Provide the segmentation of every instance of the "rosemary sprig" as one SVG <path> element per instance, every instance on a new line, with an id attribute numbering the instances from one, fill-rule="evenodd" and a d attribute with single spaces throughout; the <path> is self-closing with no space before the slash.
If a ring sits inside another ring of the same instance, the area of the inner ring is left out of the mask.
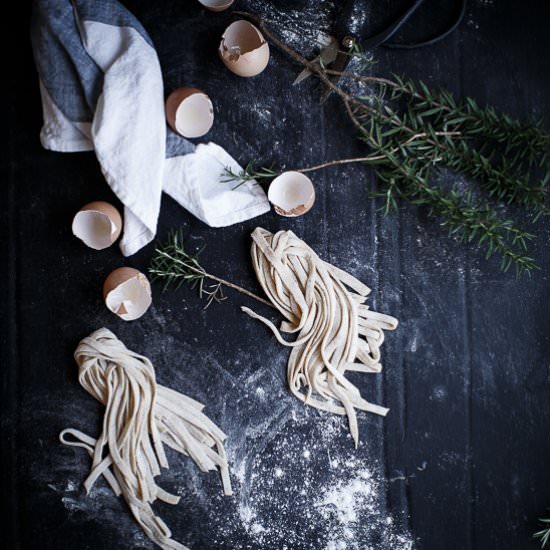
<path id="1" fill-rule="evenodd" d="M 346 55 L 356 62 L 358 72 L 366 72 L 370 70 L 375 66 L 377 62 L 374 58 L 372 51 L 365 51 L 359 43 L 355 39 L 350 39 L 351 41 L 348 50 L 339 50 L 339 53 Z M 321 64 L 323 69 L 327 70 L 330 68 Z"/>
<path id="2" fill-rule="evenodd" d="M 373 69 L 377 63 L 377 61 L 374 57 L 371 51 L 365 52 L 361 46 L 357 41 L 354 41 L 351 54 L 353 59 L 357 60 L 358 66 L 358 70 L 361 72 L 367 72 Z"/>
<path id="3" fill-rule="evenodd" d="M 535 532 L 534 537 L 540 539 L 541 544 L 541 548 L 546 548 L 550 543 L 550 519 L 540 519 L 541 523 L 544 528 L 536 533 Z"/>
<path id="4" fill-rule="evenodd" d="M 514 266 L 518 274 L 532 272 L 537 266 L 528 249 L 535 236 L 517 226 L 513 220 L 503 215 L 501 205 L 517 205 L 526 209 L 534 222 L 550 213 L 550 208 L 546 204 L 546 185 L 550 177 L 550 133 L 544 130 L 540 121 L 520 122 L 490 107 L 480 107 L 471 97 L 458 101 L 447 90 L 433 90 L 424 83 L 405 79 L 395 75 L 389 78 L 366 75 L 353 72 L 339 72 L 308 60 L 274 36 L 263 20 L 252 14 L 237 12 L 257 24 L 266 38 L 294 61 L 306 68 L 341 100 L 349 117 L 367 148 L 368 155 L 354 159 L 341 159 L 298 170 L 308 171 L 336 164 L 359 162 L 375 165 L 380 185 L 374 196 L 383 198 L 383 212 L 388 213 L 396 207 L 399 199 L 427 208 L 454 237 L 485 248 L 487 257 L 497 253 L 501 258 L 500 268 L 505 271 Z M 443 175 L 450 173 L 477 182 L 489 197 L 489 201 L 475 200 L 471 191 L 459 191 L 455 185 L 450 191 L 445 188 Z M 369 85 L 370 93 L 350 93 L 345 86 L 330 80 L 331 75 L 361 81 Z M 240 177 L 262 177 L 262 170 L 249 163 Z M 349 55 L 366 58 L 364 53 L 350 47 Z M 273 168 L 263 177 L 274 177 Z"/>
<path id="5" fill-rule="evenodd" d="M 179 230 L 170 232 L 166 241 L 158 243 L 154 251 L 149 270 L 153 280 L 160 280 L 164 282 L 163 289 L 167 290 L 171 286 L 178 288 L 185 282 L 193 288 L 198 288 L 199 296 L 206 299 L 206 308 L 214 302 L 220 302 L 227 298 L 223 295 L 223 286 L 228 287 L 255 299 L 267 305 L 272 306 L 268 301 L 246 289 L 229 281 L 207 272 L 199 262 L 198 258 L 204 247 L 194 254 L 188 253 L 185 248 L 183 230 Z M 207 279 L 213 281 L 212 285 L 206 286 Z"/>
<path id="6" fill-rule="evenodd" d="M 238 182 L 231 190 L 235 190 L 245 183 L 253 180 L 260 181 L 266 179 L 271 179 L 277 176 L 279 174 L 273 168 L 273 166 L 269 167 L 261 167 L 260 169 L 256 170 L 254 166 L 254 161 L 249 161 L 245 168 L 240 170 L 239 172 L 235 172 L 231 167 L 224 167 L 224 176 L 221 183 Z"/>

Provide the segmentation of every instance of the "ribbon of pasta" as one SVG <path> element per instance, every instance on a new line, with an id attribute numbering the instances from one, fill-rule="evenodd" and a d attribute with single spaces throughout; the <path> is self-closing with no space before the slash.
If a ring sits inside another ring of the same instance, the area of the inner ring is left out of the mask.
<path id="1" fill-rule="evenodd" d="M 281 344 L 292 347 L 287 369 L 287 377 L 291 392 L 308 405 L 348 417 L 350 432 L 357 447 L 359 438 L 355 409 L 386 416 L 388 409 L 368 402 L 345 376 L 345 370 L 376 373 L 381 371 L 380 348 L 384 340 L 383 330 L 394 330 L 399 322 L 393 317 L 371 311 L 365 303 L 370 289 L 351 275 L 321 260 L 314 251 L 291 231 L 280 231 L 274 234 L 258 226 L 252 233 L 253 244 L 251 250 L 253 266 L 259 281 L 268 298 L 286 319 L 278 330 L 271 321 L 242 306 L 244 312 L 267 325 Z M 295 341 L 286 341 L 279 331 L 298 334 Z"/>
<path id="2" fill-rule="evenodd" d="M 154 514 L 151 505 L 156 499 L 176 505 L 180 497 L 168 493 L 156 484 L 155 479 L 168 464 L 164 449 L 164 444 L 192 458 L 201 471 L 220 470 L 225 495 L 232 495 L 226 454 L 223 445 L 226 435 L 201 412 L 203 405 L 184 395 L 156 383 L 154 368 L 147 358 L 131 351 L 109 330 L 101 328 L 82 340 L 75 351 L 75 358 L 79 368 L 79 382 L 90 394 L 105 406 L 102 432 L 96 440 L 75 429 L 65 429 L 59 436 L 63 444 L 86 449 L 92 459 L 91 470 L 84 484 L 87 494 L 99 477 L 103 476 L 116 494 L 124 497 L 134 517 L 151 540 L 164 550 L 186 550 L 185 546 L 173 540 L 170 531 L 162 519 Z"/>

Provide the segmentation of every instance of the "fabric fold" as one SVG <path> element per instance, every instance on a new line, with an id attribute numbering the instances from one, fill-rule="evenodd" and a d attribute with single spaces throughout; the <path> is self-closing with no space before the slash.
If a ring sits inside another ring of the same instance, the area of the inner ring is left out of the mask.
<path id="1" fill-rule="evenodd" d="M 183 138 L 167 133 L 164 109 L 164 94 L 159 60 L 151 40 L 137 19 L 116 0 L 36 0 L 31 33 L 35 58 L 39 75 L 44 121 L 40 139 L 44 147 L 60 152 L 95 151 L 105 179 L 124 207 L 124 232 L 119 246 L 125 256 L 133 254 L 155 238 L 162 191 L 166 191 L 181 205 L 204 222 L 214 227 L 221 227 L 240 222 L 268 211 L 270 207 L 264 192 L 253 180 L 232 191 L 231 184 L 222 182 L 226 165 L 238 171 L 242 168 L 223 148 L 211 143 L 197 147 Z"/>

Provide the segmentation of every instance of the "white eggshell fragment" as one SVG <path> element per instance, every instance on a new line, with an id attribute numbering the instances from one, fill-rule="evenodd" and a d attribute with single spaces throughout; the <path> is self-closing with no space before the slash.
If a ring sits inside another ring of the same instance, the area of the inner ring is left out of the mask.
<path id="1" fill-rule="evenodd" d="M 315 191 L 312 181 L 302 173 L 294 171 L 289 171 L 283 173 L 274 179 L 269 187 L 268 194 L 268 199 L 273 205 L 276 212 L 281 215 L 287 217 L 295 217 L 304 214 L 310 210 L 314 203 L 315 199 Z"/>
<path id="2" fill-rule="evenodd" d="M 77 213 L 73 219 L 72 226 L 72 233 L 81 240 L 89 247 L 96 250 L 101 250 L 110 246 L 116 241 L 120 234 L 122 227 L 122 219 L 120 214 L 114 206 L 104 201 L 94 201 L 83 206 Z"/>
<path id="3" fill-rule="evenodd" d="M 244 77 L 250 77 L 255 76 L 262 72 L 268 64 L 270 55 L 268 45 L 260 31 L 253 25 L 245 20 L 238 20 L 228 26 L 223 35 L 219 48 L 219 54 L 223 63 L 229 70 L 238 75 Z"/>
<path id="4" fill-rule="evenodd" d="M 103 295 L 107 308 L 124 320 L 129 321 L 140 318 L 147 310 L 150 306 L 152 302 L 150 283 L 145 275 L 139 271 L 135 269 L 127 267 L 121 267 L 113 271 L 106 279 L 103 288 Z"/>
<path id="5" fill-rule="evenodd" d="M 223 11 L 229 8 L 233 4 L 234 0 L 199 0 L 199 2 L 209 10 L 214 12 L 218 12 Z"/>
<path id="6" fill-rule="evenodd" d="M 166 113 L 167 121 L 174 131 L 187 138 L 195 138 L 203 136 L 211 129 L 214 119 L 213 105 L 209 97 L 203 92 L 195 88 L 187 87 L 183 87 L 175 90 L 170 94 L 166 101 Z"/>

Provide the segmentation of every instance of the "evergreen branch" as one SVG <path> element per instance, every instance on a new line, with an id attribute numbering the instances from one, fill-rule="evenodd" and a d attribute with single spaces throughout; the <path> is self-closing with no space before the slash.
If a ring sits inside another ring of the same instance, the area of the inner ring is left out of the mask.
<path id="1" fill-rule="evenodd" d="M 548 175 L 538 184 L 532 184 L 528 174 L 518 174 L 506 158 L 501 158 L 498 165 L 493 164 L 490 157 L 482 154 L 474 149 L 469 149 L 465 142 L 459 142 L 450 147 L 442 157 L 445 165 L 458 172 L 479 180 L 483 187 L 488 191 L 489 195 L 509 204 L 514 202 L 528 208 L 534 213 L 535 220 L 544 215 L 548 215 L 550 211 L 545 204 L 545 187 Z"/>
<path id="2" fill-rule="evenodd" d="M 257 162 L 253 160 L 248 162 L 244 169 L 236 172 L 231 168 L 226 166 L 224 169 L 224 178 L 221 183 L 241 182 L 231 189 L 235 189 L 247 181 L 266 179 L 272 179 L 283 173 L 280 171 L 276 171 L 272 165 L 268 168 L 263 167 L 257 170 L 255 166 Z M 367 156 L 339 159 L 328 161 L 314 165 L 294 169 L 294 171 L 305 173 L 322 169 L 333 166 L 340 165 L 357 163 L 370 164 L 376 164 L 385 159 L 387 157 L 382 154 L 372 154 Z M 424 133 L 420 133 L 412 136 L 406 141 L 404 145 L 408 145 L 416 140 L 428 136 Z M 436 132 L 436 135 L 460 135 L 460 132 Z M 398 147 L 393 151 L 395 152 L 400 148 Z"/>
<path id="3" fill-rule="evenodd" d="M 243 170 L 236 172 L 229 167 L 225 167 L 223 183 L 237 182 L 237 185 L 231 189 L 235 189 L 247 181 L 262 179 L 273 179 L 283 172 L 274 170 L 273 165 L 268 168 L 263 167 L 257 170 L 255 167 L 257 161 L 249 161 Z M 297 172 L 305 173 L 322 169 L 332 166 L 355 163 L 374 163 L 383 159 L 385 157 L 378 155 L 371 155 L 364 157 L 359 157 L 333 160 L 314 165 L 296 169 Z"/>
<path id="4" fill-rule="evenodd" d="M 415 101 L 418 108 L 428 108 L 430 115 L 446 115 L 446 124 L 459 125 L 464 136 L 471 136 L 489 138 L 506 145 L 506 155 L 515 150 L 514 164 L 520 161 L 528 160 L 528 167 L 533 167 L 537 161 L 541 165 L 547 163 L 550 150 L 550 134 L 543 129 L 541 121 L 533 121 L 529 123 L 520 122 L 503 113 L 498 113 L 492 106 L 481 108 L 473 98 L 468 98 L 458 103 L 449 92 L 445 90 L 432 91 L 423 81 L 416 84 L 411 80 L 405 80 L 394 74 L 394 80 L 367 76 L 359 76 L 360 80 L 373 83 L 383 88 L 388 87 L 393 89 L 392 99 L 398 99 L 403 95 L 407 95 Z"/>
<path id="5" fill-rule="evenodd" d="M 226 166 L 224 169 L 224 175 L 221 183 L 238 182 L 231 190 L 235 190 L 245 183 L 253 180 L 258 181 L 266 179 L 271 179 L 277 176 L 279 173 L 273 170 L 273 166 L 269 167 L 262 167 L 256 170 L 254 165 L 254 161 L 249 161 L 245 168 L 236 173 L 231 167 Z"/>
<path id="6" fill-rule="evenodd" d="M 268 41 L 285 53 L 290 59 L 308 69 L 329 90 L 337 95 L 368 150 L 364 157 L 324 162 L 298 171 L 310 171 L 346 162 L 362 162 L 376 165 L 381 187 L 374 195 L 383 198 L 383 210 L 386 214 L 397 207 L 399 199 L 428 208 L 429 213 L 440 218 L 440 223 L 454 237 L 485 248 L 488 257 L 496 253 L 501 257 L 501 269 L 506 271 L 514 265 L 518 273 L 530 272 L 537 267 L 527 251 L 534 235 L 517 227 L 512 220 L 501 215 L 496 203 L 516 204 L 529 210 L 533 221 L 550 214 L 550 208 L 546 206 L 546 184 L 550 177 L 550 133 L 544 130 L 540 121 L 526 123 L 515 120 L 491 107 L 481 107 L 472 99 L 457 100 L 445 89 L 433 90 L 424 83 L 393 75 L 389 78 L 337 71 L 306 59 L 275 36 L 260 18 L 252 14 L 238 12 L 258 26 Z M 475 201 L 471 193 L 461 193 L 456 188 L 446 191 L 440 177 L 444 169 L 477 181 L 490 197 L 491 202 Z M 332 75 L 360 81 L 370 85 L 370 93 L 353 94 L 335 80 L 331 80 Z M 352 43 L 346 55 L 361 57 L 362 52 L 354 50 Z"/>
<path id="7" fill-rule="evenodd" d="M 541 121 L 526 123 L 515 120 L 505 114 L 499 113 L 491 106 L 482 108 L 471 98 L 467 98 L 462 102 L 457 102 L 447 90 L 432 91 L 422 81 L 417 85 L 411 80 L 405 80 L 396 75 L 391 79 L 326 69 L 327 74 L 355 80 L 375 85 L 382 90 L 385 97 L 391 89 L 391 99 L 395 101 L 406 95 L 415 101 L 414 105 L 419 108 L 427 108 L 427 115 L 446 115 L 445 124 L 461 125 L 461 132 L 466 136 L 490 138 L 506 146 L 505 155 L 514 152 L 510 163 L 516 165 L 526 161 L 529 168 L 547 163 L 550 150 L 550 134 L 543 129 Z"/>
<path id="8" fill-rule="evenodd" d="M 184 283 L 188 283 L 193 288 L 198 288 L 199 296 L 207 299 L 206 308 L 213 302 L 219 302 L 225 299 L 222 286 L 229 287 L 266 305 L 273 307 L 271 303 L 250 291 L 229 281 L 207 272 L 197 260 L 203 249 L 193 255 L 187 252 L 184 245 L 183 231 L 181 229 L 170 233 L 166 242 L 157 244 L 148 270 L 154 280 L 164 280 L 164 290 L 171 286 L 178 288 Z M 205 280 L 212 280 L 215 284 L 207 288 L 205 286 Z"/>
<path id="9" fill-rule="evenodd" d="M 540 519 L 541 524 L 544 528 L 534 534 L 534 537 L 540 539 L 541 544 L 541 548 L 546 548 L 548 544 L 550 547 L 550 519 Z"/>
<path id="10" fill-rule="evenodd" d="M 455 189 L 446 191 L 430 183 L 430 174 L 420 169 L 412 162 L 406 162 L 396 157 L 393 168 L 379 168 L 377 174 L 385 190 L 376 194 L 385 198 L 384 212 L 388 212 L 388 206 L 396 205 L 395 194 L 412 204 L 428 208 L 429 214 L 440 218 L 440 225 L 448 230 L 448 235 L 462 242 L 473 243 L 486 249 L 486 259 L 497 253 L 501 258 L 500 269 L 507 272 L 513 264 L 517 274 L 529 273 L 537 267 L 533 259 L 527 255 L 528 244 L 535 236 L 516 227 L 512 220 L 499 217 L 490 205 L 476 202 L 470 192 L 463 193 Z"/>

